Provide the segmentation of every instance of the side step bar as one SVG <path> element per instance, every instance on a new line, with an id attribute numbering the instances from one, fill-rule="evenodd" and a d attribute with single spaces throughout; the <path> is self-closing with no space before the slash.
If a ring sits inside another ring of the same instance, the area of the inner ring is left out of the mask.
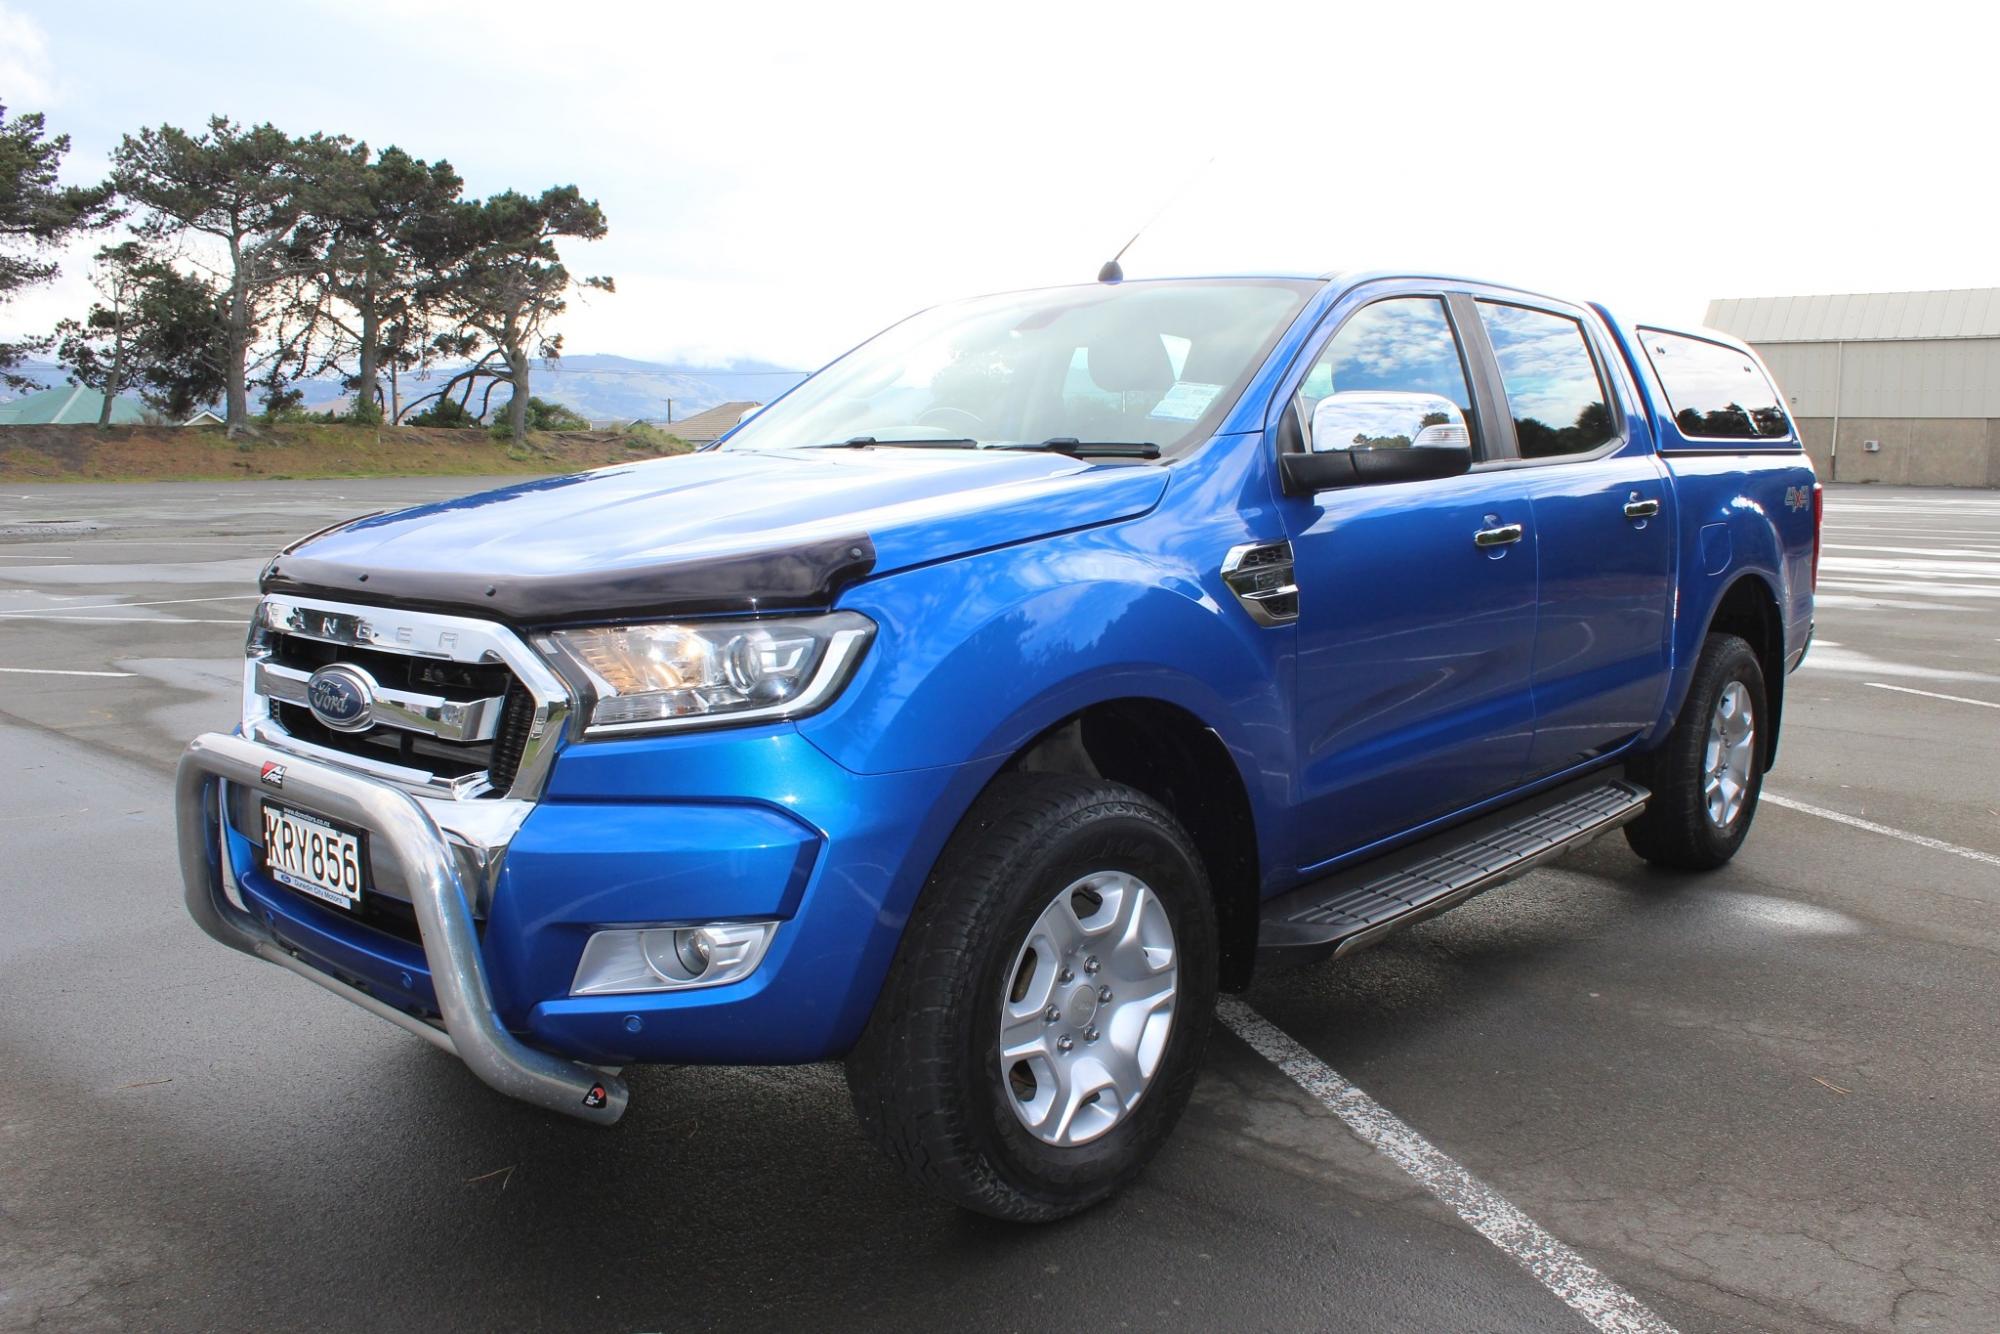
<path id="1" fill-rule="evenodd" d="M 1436 915 L 1637 817 L 1651 794 L 1637 783 L 1595 775 L 1272 899 L 1263 906 L 1259 939 L 1259 964 L 1298 963 L 1346 955 L 1374 943 L 1395 930 Z"/>

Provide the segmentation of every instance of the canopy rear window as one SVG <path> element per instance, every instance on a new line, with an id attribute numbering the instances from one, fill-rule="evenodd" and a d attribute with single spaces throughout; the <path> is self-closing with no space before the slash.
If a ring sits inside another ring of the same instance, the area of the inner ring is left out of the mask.
<path id="1" fill-rule="evenodd" d="M 1638 329 L 1648 360 L 1664 388 L 1675 425 L 1688 440 L 1732 440 L 1777 441 L 1791 439 L 1791 426 L 1777 390 L 1754 358 L 1744 352 L 1710 340 L 1652 329 Z"/>

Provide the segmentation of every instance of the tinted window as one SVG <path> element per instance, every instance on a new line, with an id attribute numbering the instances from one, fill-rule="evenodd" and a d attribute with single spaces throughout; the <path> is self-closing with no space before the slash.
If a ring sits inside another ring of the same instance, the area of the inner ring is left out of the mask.
<path id="1" fill-rule="evenodd" d="M 1350 317 L 1326 347 L 1304 381 L 1300 391 L 1304 418 L 1308 423 L 1319 400 L 1332 392 L 1372 390 L 1430 393 L 1456 403 L 1470 430 L 1475 419 L 1460 349 L 1441 300 L 1428 297 L 1390 298 L 1364 307 Z"/>
<path id="2" fill-rule="evenodd" d="M 1707 340 L 1642 329 L 1640 333 L 1649 360 L 1665 389 L 1676 426 L 1688 438 L 1788 438 L 1790 427 L 1775 388 L 1749 355 Z"/>
<path id="3" fill-rule="evenodd" d="M 1568 316 L 1482 300 L 1478 306 L 1501 373 L 1522 457 L 1536 458 L 1588 453 L 1615 439 L 1617 432 L 1606 394 L 1580 323 Z"/>

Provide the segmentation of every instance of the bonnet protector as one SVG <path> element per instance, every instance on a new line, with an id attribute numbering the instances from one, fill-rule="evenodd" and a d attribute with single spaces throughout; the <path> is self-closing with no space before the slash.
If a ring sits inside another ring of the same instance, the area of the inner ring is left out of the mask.
<path id="1" fill-rule="evenodd" d="M 262 591 L 482 615 L 516 625 L 550 626 L 571 622 L 697 614 L 808 610 L 829 606 L 842 591 L 865 578 L 875 566 L 876 550 L 869 536 L 859 535 L 762 550 L 678 558 L 653 564 L 534 575 L 483 575 L 472 572 L 385 568 L 312 557 L 311 544 L 273 560 L 259 583 Z"/>

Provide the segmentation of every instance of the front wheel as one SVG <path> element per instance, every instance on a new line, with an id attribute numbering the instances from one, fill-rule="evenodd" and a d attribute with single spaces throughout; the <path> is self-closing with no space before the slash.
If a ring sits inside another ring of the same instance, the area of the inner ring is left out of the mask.
<path id="1" fill-rule="evenodd" d="M 1639 855 L 1659 865 L 1686 870 L 1710 870 L 1727 862 L 1741 846 L 1754 816 L 1763 777 L 1763 727 L 1767 725 L 1765 681 L 1758 658 L 1747 642 L 1733 634 L 1708 635 L 1678 720 L 1662 747 L 1631 765 L 1632 776 L 1653 790 L 1644 814 L 1624 828 L 1628 842 Z"/>
<path id="2" fill-rule="evenodd" d="M 1045 1221 L 1075 1212 L 1108 1197 L 1138 1173 L 1169 1134 L 1191 1092 L 1214 1009 L 1217 946 L 1213 912 L 1204 868 L 1187 834 L 1158 802 L 1125 785 L 1055 775 L 1004 775 L 979 799 L 948 846 L 920 901 L 868 1030 L 847 1061 L 854 1103 L 871 1138 L 919 1184 L 963 1207 L 1013 1221 Z"/>

